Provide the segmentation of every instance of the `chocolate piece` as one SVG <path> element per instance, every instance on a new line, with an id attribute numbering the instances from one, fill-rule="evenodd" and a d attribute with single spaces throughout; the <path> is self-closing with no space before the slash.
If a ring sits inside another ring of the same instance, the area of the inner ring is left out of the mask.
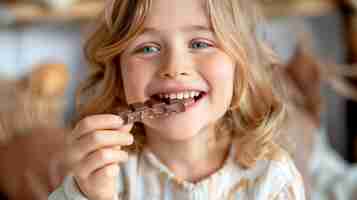
<path id="1" fill-rule="evenodd" d="M 172 100 L 168 103 L 166 103 L 154 100 L 149 100 L 143 103 L 136 103 L 129 105 L 129 109 L 119 112 L 118 115 L 124 120 L 124 124 L 128 124 L 136 122 L 141 122 L 143 119 L 148 118 L 152 118 L 150 119 L 166 116 L 177 113 L 183 112 L 186 110 L 186 106 L 195 101 L 192 99 L 185 99 L 181 100 L 177 99 L 178 100 Z"/>

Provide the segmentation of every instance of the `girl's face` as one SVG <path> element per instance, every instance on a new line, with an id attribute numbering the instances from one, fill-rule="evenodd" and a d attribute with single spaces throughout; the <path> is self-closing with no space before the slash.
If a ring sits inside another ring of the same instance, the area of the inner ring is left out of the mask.
<path id="1" fill-rule="evenodd" d="M 194 104 L 190 105 L 186 112 L 159 119 L 152 119 L 144 121 L 147 134 L 164 139 L 178 141 L 186 140 L 205 130 L 210 130 L 218 119 L 223 116 L 229 107 L 232 100 L 235 63 L 220 47 L 211 27 L 209 19 L 205 9 L 205 0 L 154 0 L 152 9 L 146 21 L 143 33 L 134 41 L 128 47 L 121 56 L 120 63 L 127 103 L 141 102 L 148 99 L 167 95 L 171 98 L 184 98 L 192 95 L 197 96 Z"/>

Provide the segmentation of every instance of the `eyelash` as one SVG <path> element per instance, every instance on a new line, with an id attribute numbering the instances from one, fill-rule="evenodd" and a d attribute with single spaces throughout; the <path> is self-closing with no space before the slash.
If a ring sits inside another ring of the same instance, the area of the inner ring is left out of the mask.
<path id="1" fill-rule="evenodd" d="M 203 41 L 199 41 L 195 40 L 196 41 L 192 41 L 190 45 L 192 46 L 192 45 L 200 43 L 198 44 L 204 44 L 205 45 L 204 49 L 207 48 L 214 46 L 208 42 Z M 201 49 L 203 48 L 198 48 Z"/>
<path id="2" fill-rule="evenodd" d="M 190 42 L 190 48 L 195 49 L 204 49 L 209 48 L 213 46 L 212 44 L 208 42 L 202 41 L 192 40 L 194 41 Z M 135 51 L 135 53 L 149 54 L 154 53 L 156 52 L 152 52 L 144 53 L 145 49 L 150 48 L 154 48 L 159 49 L 156 51 L 160 51 L 160 47 L 157 46 L 159 45 L 148 45 L 144 46 Z M 195 44 L 203 44 L 206 46 L 202 48 L 195 48 L 191 47 Z"/>
<path id="3" fill-rule="evenodd" d="M 150 45 L 146 46 L 142 46 L 144 47 L 138 49 L 136 52 L 139 53 L 147 54 L 149 53 L 145 53 L 145 49 L 150 49 L 154 48 L 159 49 L 156 51 L 160 51 L 160 47 L 152 46 L 148 46 Z"/>

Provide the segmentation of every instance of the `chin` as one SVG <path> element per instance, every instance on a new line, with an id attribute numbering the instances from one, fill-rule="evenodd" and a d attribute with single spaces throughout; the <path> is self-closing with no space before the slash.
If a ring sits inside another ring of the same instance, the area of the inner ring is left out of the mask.
<path id="1" fill-rule="evenodd" d="M 181 141 L 187 140 L 195 136 L 201 132 L 207 125 L 206 124 L 202 122 L 205 120 L 189 120 L 191 121 L 185 120 L 174 120 L 174 121 L 167 119 L 164 120 L 144 125 L 152 132 L 160 135 L 160 137 L 170 140 Z"/>

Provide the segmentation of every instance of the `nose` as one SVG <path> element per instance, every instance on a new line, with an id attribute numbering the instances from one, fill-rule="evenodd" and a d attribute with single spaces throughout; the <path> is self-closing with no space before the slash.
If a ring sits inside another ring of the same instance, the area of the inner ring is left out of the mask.
<path id="1" fill-rule="evenodd" d="M 160 77 L 164 79 L 174 79 L 181 76 L 188 76 L 189 74 L 185 72 L 169 71 L 165 72 L 160 73 Z"/>
<path id="2" fill-rule="evenodd" d="M 160 67 L 159 74 L 160 78 L 165 79 L 178 79 L 187 77 L 191 76 L 193 72 L 192 71 L 193 69 L 191 60 L 189 55 L 185 55 L 185 52 L 171 51 L 165 55 L 165 58 Z"/>

